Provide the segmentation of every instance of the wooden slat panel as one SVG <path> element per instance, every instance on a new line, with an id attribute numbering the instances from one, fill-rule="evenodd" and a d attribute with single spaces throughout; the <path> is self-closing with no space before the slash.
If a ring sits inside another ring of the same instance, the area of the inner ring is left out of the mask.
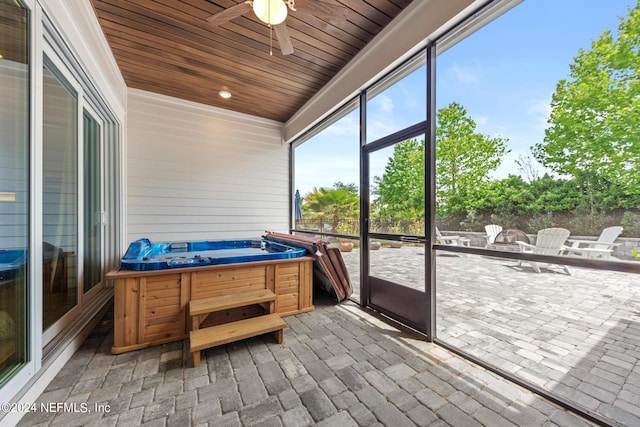
<path id="1" fill-rule="evenodd" d="M 147 303 L 149 306 L 158 307 L 165 305 L 169 304 L 162 301 L 170 301 L 171 304 L 179 302 L 180 293 L 180 289 L 161 289 L 151 290 L 147 288 L 146 291 Z"/>
<path id="2" fill-rule="evenodd" d="M 154 0 L 92 0 L 98 19 L 109 42 L 128 86 L 285 122 L 315 93 L 323 86 L 403 9 L 409 4 L 412 0 L 339 0 L 349 11 L 348 19 L 334 22 L 291 10 L 286 20 L 294 48 L 293 55 L 282 56 L 277 48 L 277 40 L 273 39 L 274 55 L 269 55 L 270 29 L 250 13 L 218 26 L 212 26 L 206 21 L 207 17 L 239 3 L 244 0 Z M 222 100 L 215 94 L 226 85 L 235 92 L 232 100 Z"/>
<path id="3" fill-rule="evenodd" d="M 148 298 L 152 299 L 176 297 L 180 295 L 180 284 L 178 283 L 168 287 L 168 283 L 157 284 L 159 283 L 153 284 L 146 283 L 145 290 L 148 294 Z"/>
<path id="4" fill-rule="evenodd" d="M 146 336 L 147 341 L 151 341 L 170 340 L 175 337 L 179 337 L 185 335 L 178 327 L 174 327 L 170 329 L 167 324 L 162 325 L 157 325 L 148 329 Z"/>
<path id="5" fill-rule="evenodd" d="M 192 273 L 181 273 L 181 283 L 180 310 L 182 314 L 182 320 L 184 327 L 182 332 L 186 332 L 190 330 L 191 324 L 191 320 L 188 311 L 188 305 L 191 298 L 191 283 Z"/>
<path id="6" fill-rule="evenodd" d="M 176 312 L 175 308 L 176 307 L 168 305 L 170 306 L 150 307 L 147 306 L 146 310 L 145 315 L 148 318 L 158 316 L 166 316 L 172 314 Z"/>
<path id="7" fill-rule="evenodd" d="M 228 284 L 230 285 L 217 287 L 211 286 L 200 289 L 196 296 L 193 299 L 213 297 L 223 295 L 228 295 L 236 293 L 258 291 L 258 290 L 265 289 L 264 285 L 258 284 L 249 285 L 241 286 L 237 286 L 237 284 Z"/>
<path id="8" fill-rule="evenodd" d="M 287 275 L 296 274 L 296 276 L 299 272 L 299 267 L 298 263 L 292 263 L 290 264 L 282 264 L 277 266 L 278 270 L 278 275 Z"/>
<path id="9" fill-rule="evenodd" d="M 148 277 L 146 282 L 147 290 L 175 289 L 179 288 L 180 281 L 181 279 L 179 274 L 178 274 L 167 276 L 167 275 L 152 277 Z"/>
<path id="10" fill-rule="evenodd" d="M 194 281 L 196 285 L 212 283 L 217 283 L 256 278 L 264 278 L 266 269 L 264 265 L 247 268 L 248 267 L 237 267 L 221 270 L 198 272 L 194 273 Z"/>
<path id="11" fill-rule="evenodd" d="M 271 264 L 267 266 L 266 273 L 266 289 L 268 289 L 273 292 L 276 293 L 275 280 L 275 272 L 276 270 L 275 265 Z"/>
<path id="12" fill-rule="evenodd" d="M 190 299 L 213 297 L 259 291 L 263 294 L 269 282 L 277 293 L 275 305 L 276 314 L 289 315 L 311 310 L 311 275 L 313 259 L 309 257 L 304 257 L 298 260 L 248 263 L 240 266 L 214 266 L 177 269 L 174 274 L 161 271 L 138 272 L 132 271 L 113 271 L 107 274 L 107 279 L 115 281 L 115 308 L 114 345 L 111 352 L 119 353 L 182 339 L 191 327 L 191 320 L 187 309 Z M 236 310 L 222 310 L 205 320 L 201 326 L 260 315 L 266 311 L 263 303 L 242 307 Z M 291 282 L 275 283 L 276 272 L 280 266 L 284 272 L 300 270 L 301 286 Z M 244 275 L 249 277 L 256 276 L 260 277 L 261 283 L 247 285 L 234 280 L 215 283 L 215 277 L 239 277 Z M 203 277 L 210 281 L 213 277 L 214 283 L 203 283 Z"/>
<path id="13" fill-rule="evenodd" d="M 179 311 L 174 311 L 174 312 L 163 316 L 157 315 L 152 316 L 148 317 L 146 321 L 145 332 L 147 335 L 153 326 L 164 325 L 165 329 L 180 329 L 182 313 Z"/>
<path id="14" fill-rule="evenodd" d="M 299 307 L 298 306 L 299 301 L 298 300 L 298 294 L 288 294 L 284 295 L 279 295 L 276 304 L 276 312 L 282 314 L 290 312 L 297 311 Z"/>
<path id="15" fill-rule="evenodd" d="M 138 333 L 139 315 L 138 307 L 139 285 L 138 280 L 134 278 L 117 280 L 114 285 L 114 347 L 124 347 L 138 343 L 139 337 Z"/>
<path id="16" fill-rule="evenodd" d="M 143 277 L 140 278 L 140 291 L 139 312 L 146 314 L 139 323 L 139 335 L 142 341 L 150 342 L 178 337 L 185 334 L 185 326 L 184 305 L 181 305 L 183 289 L 181 282 L 182 274 L 173 274 Z"/>
<path id="17" fill-rule="evenodd" d="M 312 262 L 305 262 L 301 264 L 300 284 L 299 285 L 300 292 L 299 307 L 301 310 L 306 309 L 312 307 L 312 299 L 313 295 L 312 282 L 312 272 L 313 266 Z"/>
<path id="18" fill-rule="evenodd" d="M 282 285 L 282 284 L 278 286 L 277 295 L 290 294 L 296 293 L 299 291 L 297 283 L 288 283 L 290 284 Z"/>
<path id="19" fill-rule="evenodd" d="M 139 287 L 139 297 L 137 301 L 138 305 L 137 311 L 139 316 L 137 324 L 137 335 L 141 341 L 149 341 L 145 336 L 145 325 L 146 319 L 140 316 L 141 314 L 146 312 L 146 294 L 145 290 L 147 277 L 141 277 L 138 279 Z"/>
<path id="20" fill-rule="evenodd" d="M 297 285 L 299 281 L 299 274 L 293 274 L 289 275 L 282 275 L 278 276 L 278 283 L 279 283 L 286 286 L 291 285 Z"/>

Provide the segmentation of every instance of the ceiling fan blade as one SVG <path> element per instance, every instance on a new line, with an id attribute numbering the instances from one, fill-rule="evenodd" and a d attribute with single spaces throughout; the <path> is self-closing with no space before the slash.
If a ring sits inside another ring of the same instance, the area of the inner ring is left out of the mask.
<path id="1" fill-rule="evenodd" d="M 274 25 L 273 28 L 275 32 L 282 55 L 289 55 L 294 52 L 292 42 L 286 25 L 283 21 L 281 24 Z"/>
<path id="2" fill-rule="evenodd" d="M 250 1 L 245 1 L 245 2 L 232 6 L 222 11 L 207 18 L 206 19 L 210 24 L 215 26 L 220 25 L 236 18 L 243 15 L 252 10 L 252 5 Z"/>
<path id="3" fill-rule="evenodd" d="M 349 10 L 348 8 L 338 4 L 325 2 L 318 0 L 295 0 L 294 4 L 295 6 L 295 10 L 310 15 L 320 18 L 336 20 L 347 20 Z"/>

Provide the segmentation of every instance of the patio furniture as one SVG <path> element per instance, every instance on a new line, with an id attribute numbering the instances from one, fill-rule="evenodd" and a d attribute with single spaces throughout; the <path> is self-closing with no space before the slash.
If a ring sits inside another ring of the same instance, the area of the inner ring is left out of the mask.
<path id="1" fill-rule="evenodd" d="M 470 239 L 455 235 L 448 236 L 443 236 L 437 226 L 435 229 L 437 238 L 441 244 L 445 245 L 460 246 L 470 246 Z"/>
<path id="2" fill-rule="evenodd" d="M 275 311 L 276 295 L 269 289 L 262 290 L 217 296 L 189 301 L 189 315 L 192 321 L 192 329 L 190 333 L 190 350 L 193 355 L 194 367 L 199 367 L 202 350 L 213 347 L 272 332 L 278 344 L 283 344 L 283 329 L 288 325 Z M 235 320 L 232 310 L 239 308 L 243 309 L 254 305 L 260 305 L 264 311 L 262 315 Z M 218 321 L 212 326 L 201 328 L 203 322 L 212 315 L 219 313 Z"/>
<path id="3" fill-rule="evenodd" d="M 546 228 L 538 231 L 535 245 L 530 244 L 521 241 L 517 241 L 521 252 L 526 253 L 549 255 L 561 255 L 566 247 L 564 244 L 570 234 L 569 230 L 562 228 Z M 537 262 L 532 261 L 528 261 L 532 267 L 537 273 L 541 272 Z M 564 270 L 568 275 L 572 274 L 568 267 L 569 266 L 562 266 Z M 520 260 L 518 265 L 522 265 L 523 260 Z"/>
<path id="4" fill-rule="evenodd" d="M 495 241 L 496 236 L 502 231 L 502 226 L 494 224 L 490 224 L 485 226 L 485 230 L 487 235 L 486 237 L 487 241 L 487 245 L 492 245 Z"/>
<path id="5" fill-rule="evenodd" d="M 447 236 L 443 236 L 437 226 L 435 228 L 437 239 L 442 245 L 459 246 L 465 246 L 470 247 L 470 239 L 466 238 L 456 235 Z M 465 254 L 455 254 L 461 257 Z"/>
<path id="6" fill-rule="evenodd" d="M 571 239 L 567 241 L 571 243 L 571 247 L 565 247 L 566 253 L 575 255 L 587 258 L 594 259 L 601 257 L 603 259 L 610 259 L 613 249 L 617 244 L 613 243 L 616 239 L 623 231 L 623 227 L 619 226 L 614 226 L 603 229 L 600 235 L 596 241 Z"/>
<path id="7" fill-rule="evenodd" d="M 517 242 L 531 243 L 531 241 L 524 231 L 516 229 L 504 229 L 495 236 L 492 244 L 488 244 L 487 248 L 495 250 L 516 252 L 520 252 L 520 247 Z"/>

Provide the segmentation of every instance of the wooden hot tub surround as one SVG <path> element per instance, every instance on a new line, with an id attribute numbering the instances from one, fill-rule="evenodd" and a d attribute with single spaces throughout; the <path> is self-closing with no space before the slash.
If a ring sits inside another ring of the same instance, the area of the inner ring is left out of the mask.
<path id="1" fill-rule="evenodd" d="M 206 266 L 147 271 L 113 271 L 107 274 L 106 279 L 114 281 L 114 343 L 111 353 L 116 354 L 187 338 L 192 327 L 189 311 L 190 301 L 226 295 L 232 295 L 268 289 L 276 295 L 275 313 L 284 316 L 312 311 L 312 285 L 313 257 L 304 256 L 299 258 Z M 249 307 L 217 313 L 213 323 L 222 323 L 260 315 L 260 303 L 253 309 Z"/>

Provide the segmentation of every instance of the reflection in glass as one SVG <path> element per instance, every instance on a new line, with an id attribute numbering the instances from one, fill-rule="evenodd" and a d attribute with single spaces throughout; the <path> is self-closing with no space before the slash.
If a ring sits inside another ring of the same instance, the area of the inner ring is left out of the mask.
<path id="1" fill-rule="evenodd" d="M 28 360 L 26 315 L 29 227 L 29 122 L 29 92 L 28 21 L 29 15 L 26 9 L 14 1 L 0 0 L 0 54 L 0 147 L 0 388 Z"/>
<path id="2" fill-rule="evenodd" d="M 43 303 L 43 329 L 47 328 L 77 304 L 77 263 L 76 259 L 78 243 L 78 181 L 77 138 L 77 97 L 65 80 L 50 62 L 45 58 L 43 73 Z"/>
<path id="3" fill-rule="evenodd" d="M 101 263 L 102 245 L 102 197 L 101 174 L 101 130 L 100 125 L 86 110 L 83 115 L 84 149 L 84 253 L 83 265 L 84 291 L 88 291 L 100 282 L 102 271 Z"/>

